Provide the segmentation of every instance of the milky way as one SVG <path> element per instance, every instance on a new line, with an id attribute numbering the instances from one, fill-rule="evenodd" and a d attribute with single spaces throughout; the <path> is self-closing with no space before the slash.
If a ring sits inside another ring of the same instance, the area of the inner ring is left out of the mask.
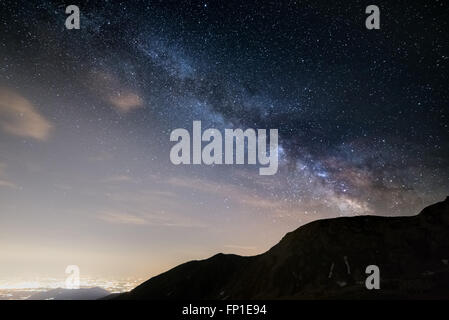
<path id="1" fill-rule="evenodd" d="M 255 252 L 269 245 L 283 233 L 311 220 L 327 217 L 367 214 L 390 215 L 413 215 L 427 204 L 443 199 L 449 193 L 448 74 L 448 6 L 442 0 L 413 5 L 408 1 L 376 2 L 381 11 L 381 30 L 365 29 L 365 2 L 276 1 L 256 4 L 246 1 L 206 1 L 182 3 L 169 1 L 80 3 L 81 30 L 65 30 L 65 6 L 48 1 L 37 4 L 30 1 L 20 5 L 1 2 L 0 126 L 1 132 L 0 177 L 1 217 L 10 233 L 5 237 L 13 244 L 20 230 L 43 242 L 62 237 L 50 231 L 69 223 L 85 229 L 85 233 L 72 233 L 73 237 L 89 238 L 98 231 L 85 225 L 95 224 L 179 228 L 185 231 L 144 231 L 132 241 L 153 241 L 154 246 L 174 232 L 202 255 L 209 240 L 213 250 L 254 248 Z M 193 120 L 201 120 L 204 127 L 227 128 L 275 128 L 279 130 L 280 166 L 276 176 L 262 178 L 252 166 L 175 166 L 169 161 L 170 133 L 175 128 L 191 128 Z M 197 228 L 210 230 L 201 238 L 192 236 Z M 171 248 L 177 246 L 170 242 L 158 247 Z M 44 232 L 51 232 L 47 239 L 40 239 Z M 97 241 L 113 241 L 109 235 Z M 100 227 L 99 235 L 110 231 Z"/>

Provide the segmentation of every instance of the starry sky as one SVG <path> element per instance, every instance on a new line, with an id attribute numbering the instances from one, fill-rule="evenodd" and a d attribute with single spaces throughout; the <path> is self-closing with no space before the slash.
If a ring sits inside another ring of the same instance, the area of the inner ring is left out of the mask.
<path id="1" fill-rule="evenodd" d="M 425 206 L 449 196 L 448 4 L 443 1 L 268 1 L 90 1 L 61 3 L 48 1 L 0 2 L 0 280 L 16 276 L 63 275 L 67 264 L 80 265 L 81 275 L 149 277 L 186 260 L 204 258 L 218 252 L 252 255 L 268 250 L 287 232 L 315 219 L 368 214 L 393 216 L 415 214 Z M 170 161 L 170 132 L 177 128 L 191 129 L 193 120 L 201 120 L 204 128 L 275 128 L 279 130 L 279 170 L 275 176 L 259 176 L 258 166 L 244 165 L 209 166 L 205 165 L 175 166 Z M 65 6 L 71 4 L 79 5 L 81 13 L 80 30 L 65 30 Z M 381 30 L 367 30 L 365 8 L 372 3 L 380 7 Z"/>

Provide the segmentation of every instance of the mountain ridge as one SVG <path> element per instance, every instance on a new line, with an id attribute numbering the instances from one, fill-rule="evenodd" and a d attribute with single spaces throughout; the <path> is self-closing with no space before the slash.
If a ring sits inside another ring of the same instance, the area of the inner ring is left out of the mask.
<path id="1" fill-rule="evenodd" d="M 424 298 L 428 297 L 449 298 L 449 241 L 447 236 L 449 229 L 449 198 L 424 208 L 418 215 L 397 217 L 367 216 L 343 217 L 313 221 L 288 233 L 275 245 L 263 254 L 247 257 L 220 253 L 204 260 L 189 261 L 146 281 L 129 292 L 110 298 L 117 299 L 295 299 L 375 298 Z M 367 276 L 365 272 L 367 265 L 376 265 L 380 268 L 381 290 L 369 290 L 364 286 Z"/>

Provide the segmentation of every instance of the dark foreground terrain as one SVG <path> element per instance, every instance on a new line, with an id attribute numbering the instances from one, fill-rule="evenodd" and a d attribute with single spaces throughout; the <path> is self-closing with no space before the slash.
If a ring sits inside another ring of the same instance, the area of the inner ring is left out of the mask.
<path id="1" fill-rule="evenodd" d="M 104 289 L 97 287 L 91 288 L 69 289 L 62 288 L 58 288 L 42 292 L 37 293 L 29 297 L 27 300 L 94 300 L 102 298 L 106 296 L 110 296 L 110 292 Z"/>
<path id="2" fill-rule="evenodd" d="M 404 217 L 387 217 L 365 216 L 339 218 L 315 221 L 285 235 L 282 240 L 268 251 L 258 256 L 246 257 L 232 255 L 218 254 L 206 260 L 188 262 L 150 279 L 129 292 L 109 298 L 114 299 L 313 299 L 381 299 L 449 298 L 449 196 L 445 201 L 429 206 L 416 216 Z M 366 290 L 365 281 L 368 276 L 365 272 L 367 265 L 377 265 L 380 270 L 380 290 Z"/>

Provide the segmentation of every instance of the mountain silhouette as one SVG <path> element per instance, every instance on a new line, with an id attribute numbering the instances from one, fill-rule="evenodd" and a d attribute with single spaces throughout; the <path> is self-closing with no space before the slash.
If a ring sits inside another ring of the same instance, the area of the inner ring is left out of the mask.
<path id="1" fill-rule="evenodd" d="M 218 254 L 206 260 L 187 262 L 148 280 L 131 291 L 110 298 L 115 299 L 297 299 L 362 299 L 391 298 L 395 299 L 434 298 L 449 298 L 449 197 L 444 201 L 427 207 L 415 216 L 392 217 L 366 216 L 346 217 L 314 221 L 286 234 L 280 242 L 265 253 L 256 256 L 246 257 L 230 254 Z M 365 272 L 368 265 L 377 265 L 380 271 L 380 289 L 368 290 L 364 284 L 369 274 Z"/>
<path id="2" fill-rule="evenodd" d="M 96 300 L 110 295 L 110 292 L 102 288 L 98 287 L 93 287 L 91 288 L 70 289 L 60 288 L 52 289 L 47 291 L 36 293 L 31 296 L 26 300 Z"/>

